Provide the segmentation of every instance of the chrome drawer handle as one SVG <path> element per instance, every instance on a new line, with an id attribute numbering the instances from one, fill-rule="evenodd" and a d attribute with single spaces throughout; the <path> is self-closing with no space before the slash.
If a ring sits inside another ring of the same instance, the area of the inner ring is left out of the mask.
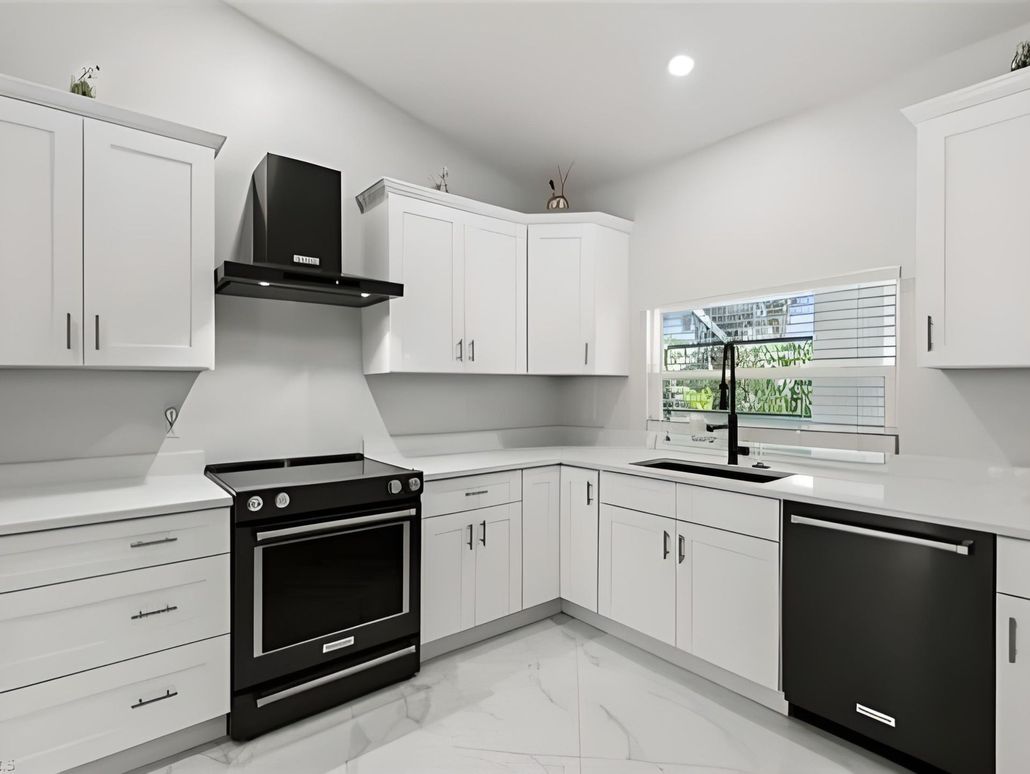
<path id="1" fill-rule="evenodd" d="M 470 496 L 488 494 L 490 490 L 474 490 L 470 491 L 466 491 L 464 496 Z"/>
<path id="2" fill-rule="evenodd" d="M 145 700 L 141 698 L 136 703 L 131 705 L 132 710 L 138 708 L 168 699 L 178 695 L 178 692 L 168 689 L 165 694 L 151 699 Z"/>
<path id="3" fill-rule="evenodd" d="M 1008 662 L 1014 665 L 1017 661 L 1017 620 L 1013 617 L 1009 617 L 1008 622 Z"/>
<path id="4" fill-rule="evenodd" d="M 138 541 L 130 544 L 130 548 L 137 548 L 176 542 L 180 538 L 172 536 L 154 540 L 146 541 Z"/>
<path id="5" fill-rule="evenodd" d="M 137 620 L 146 618 L 152 616 L 172 612 L 178 610 L 178 606 L 174 605 L 167 605 L 162 609 L 146 612 L 142 611 L 131 616 L 131 620 Z"/>

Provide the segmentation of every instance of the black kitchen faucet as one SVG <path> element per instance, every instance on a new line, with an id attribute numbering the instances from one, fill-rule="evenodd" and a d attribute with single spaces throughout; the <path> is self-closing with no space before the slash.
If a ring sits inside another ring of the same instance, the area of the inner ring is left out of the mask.
<path id="1" fill-rule="evenodd" d="M 739 438 L 738 421 L 736 406 L 736 345 L 731 342 L 725 342 L 723 350 L 722 377 L 719 388 L 720 395 L 719 402 L 719 410 L 728 412 L 727 423 L 719 425 L 707 424 L 708 433 L 723 429 L 728 429 L 728 465 L 738 465 L 738 455 L 750 455 L 749 447 L 738 445 Z M 729 363 L 729 380 L 727 383 L 727 359 Z"/>

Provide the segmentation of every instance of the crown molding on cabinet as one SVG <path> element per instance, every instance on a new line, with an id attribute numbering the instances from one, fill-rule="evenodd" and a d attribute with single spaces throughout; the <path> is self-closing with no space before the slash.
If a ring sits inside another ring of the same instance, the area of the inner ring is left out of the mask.
<path id="1" fill-rule="evenodd" d="M 361 212 L 365 213 L 384 201 L 387 194 L 396 194 L 411 198 L 442 205 L 455 209 L 482 215 L 520 224 L 594 224 L 625 233 L 631 233 L 633 225 L 631 221 L 601 212 L 567 212 L 523 213 L 393 178 L 384 177 L 358 194 L 355 198 Z"/>
<path id="2" fill-rule="evenodd" d="M 0 96 L 31 103 L 162 136 L 213 149 L 216 156 L 226 140 L 224 136 L 99 102 L 90 98 L 5 75 L 0 74 Z"/>
<path id="3" fill-rule="evenodd" d="M 905 108 L 901 111 L 914 125 L 953 112 L 991 101 L 1030 89 L 1030 68 L 1024 68 L 927 100 Z"/>

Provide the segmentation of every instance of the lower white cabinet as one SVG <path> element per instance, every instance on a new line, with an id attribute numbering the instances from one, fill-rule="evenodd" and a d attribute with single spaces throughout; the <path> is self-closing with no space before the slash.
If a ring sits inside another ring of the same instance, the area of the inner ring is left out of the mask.
<path id="1" fill-rule="evenodd" d="M 676 644 L 676 560 L 674 552 L 676 522 L 672 519 L 609 505 L 601 505 L 600 512 L 599 555 L 598 566 L 598 613 L 663 642 Z"/>
<path id="2" fill-rule="evenodd" d="M 523 474 L 522 516 L 523 536 L 523 607 L 528 608 L 558 598 L 560 594 L 560 524 L 560 466 L 525 470 Z"/>
<path id="3" fill-rule="evenodd" d="M 996 774 L 1017 774 L 1025 771 L 1030 760 L 1030 703 L 1026 700 L 1030 693 L 1030 600 L 1003 594 L 997 594 L 996 679 Z"/>
<path id="4" fill-rule="evenodd" d="M 775 690 L 779 688 L 779 543 L 771 541 L 679 521 L 676 550 L 676 644 L 679 648 L 727 670 Z"/>
<path id="5" fill-rule="evenodd" d="M 594 612 L 598 611 L 598 471 L 572 467 L 562 465 L 560 476 L 561 487 L 560 500 L 560 593 L 562 598 Z"/>
<path id="6" fill-rule="evenodd" d="M 18 774 L 52 774 L 70 769 L 227 713 L 229 709 L 229 636 L 225 635 L 137 658 L 0 694 L 0 737 L 3 761 L 15 761 Z"/>
<path id="7" fill-rule="evenodd" d="M 424 519 L 422 525 L 421 641 L 429 642 L 519 611 L 522 607 L 522 504 L 517 502 Z"/>

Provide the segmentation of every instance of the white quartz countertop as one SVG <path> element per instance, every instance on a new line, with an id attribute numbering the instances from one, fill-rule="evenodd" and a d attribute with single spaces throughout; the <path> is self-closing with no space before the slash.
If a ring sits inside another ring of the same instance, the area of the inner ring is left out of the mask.
<path id="1" fill-rule="evenodd" d="M 0 492 L 0 535 L 43 530 L 156 515 L 228 507 L 232 501 L 227 493 L 200 473 L 174 475 L 158 475 L 141 478 L 114 479 L 88 482 L 42 483 L 19 487 L 4 486 Z"/>
<path id="2" fill-rule="evenodd" d="M 427 481 L 471 474 L 561 464 L 611 471 L 763 496 L 859 510 L 1026 539 L 1030 539 L 1030 470 L 949 463 L 937 468 L 927 462 L 917 465 L 901 462 L 888 466 L 829 466 L 771 462 L 773 470 L 797 474 L 771 483 L 762 484 L 634 466 L 633 462 L 662 458 L 718 464 L 723 460 L 708 455 L 649 448 L 575 447 L 570 446 L 495 450 L 416 457 L 378 455 L 385 461 L 423 471 Z M 749 467 L 751 461 L 744 457 L 742 467 Z"/>

